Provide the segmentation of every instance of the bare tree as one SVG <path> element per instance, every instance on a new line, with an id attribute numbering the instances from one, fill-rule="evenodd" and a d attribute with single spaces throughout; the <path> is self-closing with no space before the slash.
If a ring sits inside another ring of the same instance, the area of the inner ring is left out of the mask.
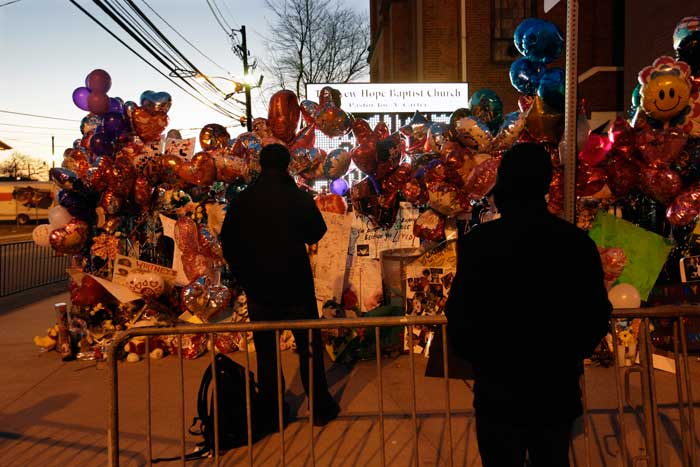
<path id="1" fill-rule="evenodd" d="M 48 168 L 47 163 L 39 159 L 32 158 L 31 156 L 15 151 L 8 158 L 0 163 L 0 177 L 9 178 L 15 180 L 39 180 L 47 178 Z"/>
<path id="2" fill-rule="evenodd" d="M 266 5 L 272 15 L 269 25 L 270 32 L 266 39 L 268 50 L 268 59 L 264 61 L 263 66 L 267 74 L 272 76 L 271 82 L 276 86 L 293 90 L 301 98 L 305 97 L 305 84 L 310 83 L 345 83 L 359 78 L 367 72 L 368 66 L 366 55 L 370 43 L 369 30 L 369 22 L 367 12 L 361 13 L 343 4 L 342 0 L 266 0 Z"/>

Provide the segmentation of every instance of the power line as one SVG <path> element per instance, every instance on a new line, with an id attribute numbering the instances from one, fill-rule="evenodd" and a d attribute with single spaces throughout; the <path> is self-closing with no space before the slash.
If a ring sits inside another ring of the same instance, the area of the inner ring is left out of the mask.
<path id="1" fill-rule="evenodd" d="M 31 117 L 49 119 L 53 120 L 57 120 L 73 122 L 80 122 L 80 120 L 70 119 L 58 117 L 49 116 L 33 114 L 18 112 L 6 110 L 0 110 L 0 113 L 4 113 L 16 115 L 27 116 Z"/>
<path id="2" fill-rule="evenodd" d="M 1 4 L 0 3 L 0 7 L 2 7 L 19 2 L 20 0 L 14 0 Z"/>
<path id="3" fill-rule="evenodd" d="M 238 23 L 234 20 L 233 19 L 235 16 L 231 11 L 228 6 L 226 0 L 224 0 L 223 3 L 224 7 L 230 16 L 231 17 L 231 21 L 235 27 L 236 29 L 240 29 L 240 27 Z"/>
<path id="4" fill-rule="evenodd" d="M 230 38 L 231 36 L 231 28 L 229 27 L 227 28 L 222 22 L 217 15 L 212 5 L 209 0 L 206 0 L 207 5 L 208 5 L 211 12 L 217 22 L 226 35 Z"/>
<path id="5" fill-rule="evenodd" d="M 228 74 L 231 73 L 226 69 L 213 60 L 185 37 L 167 21 L 155 10 L 145 1 L 147 0 L 142 0 L 143 3 L 162 21 L 174 32 L 190 46 L 207 60 L 214 65 L 220 69 Z"/>
<path id="6" fill-rule="evenodd" d="M 48 127 L 40 126 L 24 125 L 18 124 L 4 123 L 0 123 L 0 126 L 8 126 L 15 127 L 28 128 L 41 129 L 56 130 L 75 131 L 75 129 L 67 128 Z"/>
<path id="7" fill-rule="evenodd" d="M 161 75 L 184 92 L 211 109 L 228 116 L 232 116 L 237 117 L 237 115 L 231 112 L 219 108 L 214 104 L 207 102 L 201 97 L 197 96 L 172 79 L 165 73 L 159 69 L 123 40 L 114 33 L 95 17 L 74 0 L 68 0 L 93 21 L 135 55 Z M 171 69 L 172 67 L 163 62 L 159 59 L 159 60 L 166 68 Z M 146 50 L 149 50 L 148 46 L 142 44 Z M 159 58 L 156 54 L 151 53 L 154 57 Z M 188 82 L 185 83 L 192 87 Z M 137 39 L 139 43 L 143 42 Z"/>

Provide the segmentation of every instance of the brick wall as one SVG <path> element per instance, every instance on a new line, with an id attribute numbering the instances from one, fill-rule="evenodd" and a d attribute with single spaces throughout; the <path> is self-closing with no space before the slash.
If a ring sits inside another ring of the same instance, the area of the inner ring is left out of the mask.
<path id="1" fill-rule="evenodd" d="M 460 14 L 458 1 L 448 2 L 441 0 L 422 0 L 423 62 L 423 82 L 453 82 L 460 81 L 460 33 L 459 24 Z"/>

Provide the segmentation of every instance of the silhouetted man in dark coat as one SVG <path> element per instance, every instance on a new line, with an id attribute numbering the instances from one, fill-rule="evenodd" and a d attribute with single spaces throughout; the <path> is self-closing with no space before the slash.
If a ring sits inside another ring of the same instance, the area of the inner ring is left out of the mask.
<path id="1" fill-rule="evenodd" d="M 523 466 L 527 451 L 532 466 L 568 466 L 568 448 L 573 422 L 582 412 L 579 378 L 582 373 L 582 360 L 590 355 L 607 331 L 611 308 L 604 285 L 601 261 L 595 244 L 582 230 L 548 212 L 545 198 L 552 176 L 551 156 L 539 145 L 528 143 L 517 145 L 503 155 L 493 193 L 501 218 L 478 226 L 464 236 L 458 248 L 458 269 L 447 305 L 448 332 L 454 351 L 472 363 L 475 371 L 474 400 L 478 444 L 484 467 Z"/>
<path id="2" fill-rule="evenodd" d="M 222 229 L 221 238 L 225 258 L 247 295 L 250 321 L 266 321 L 312 319 L 318 318 L 313 277 L 306 246 L 318 242 L 326 232 L 326 225 L 311 196 L 301 191 L 287 171 L 290 155 L 286 147 L 276 144 L 264 147 L 260 155 L 261 173 L 257 181 L 244 191 L 230 204 Z M 274 332 L 255 332 L 254 336 L 258 373 L 258 384 L 266 405 L 275 419 L 277 402 L 276 352 Z M 314 384 L 314 424 L 323 425 L 337 416 L 339 409 L 328 390 L 323 359 L 323 346 L 319 330 L 315 331 L 313 340 Z M 309 368 L 308 331 L 293 331 L 299 356 L 302 382 L 308 395 Z"/>

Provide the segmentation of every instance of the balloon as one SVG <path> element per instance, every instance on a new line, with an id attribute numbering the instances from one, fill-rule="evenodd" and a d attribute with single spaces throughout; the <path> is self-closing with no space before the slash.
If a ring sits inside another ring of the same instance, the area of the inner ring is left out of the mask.
<path id="1" fill-rule="evenodd" d="M 88 110 L 93 113 L 99 115 L 103 115 L 109 111 L 109 99 L 107 95 L 96 92 L 91 92 L 88 98 Z"/>
<path id="2" fill-rule="evenodd" d="M 621 283 L 612 287 L 608 292 L 608 298 L 615 309 L 639 308 L 641 304 L 641 298 L 639 292 L 633 285 L 625 283 Z"/>
<path id="3" fill-rule="evenodd" d="M 347 204 L 341 193 L 334 192 L 331 194 L 320 195 L 316 197 L 315 202 L 320 211 L 344 215 L 347 211 Z M 347 191 L 347 184 L 345 184 L 345 191 Z M 339 179 L 333 182 L 336 182 L 343 179 Z"/>
<path id="4" fill-rule="evenodd" d="M 480 89 L 473 94 L 470 99 L 469 106 L 473 116 L 477 118 L 487 126 L 491 132 L 495 134 L 503 121 L 503 106 L 500 97 L 493 91 L 489 89 Z"/>
<path id="5" fill-rule="evenodd" d="M 319 105 L 316 103 L 309 100 L 302 100 L 300 103 L 300 107 L 301 113 L 307 125 L 315 124 L 316 119 L 319 113 Z"/>
<path id="6" fill-rule="evenodd" d="M 496 151 L 506 150 L 512 146 L 518 139 L 522 131 L 525 127 L 527 114 L 522 112 L 512 112 L 506 115 L 501 126 L 493 140 L 493 144 L 492 149 Z"/>
<path id="7" fill-rule="evenodd" d="M 531 136 L 538 142 L 543 142 L 558 143 L 563 129 L 564 118 L 563 114 L 554 110 L 547 106 L 539 96 L 535 96 L 533 104 L 528 114 L 526 121 L 526 127 Z"/>
<path id="8" fill-rule="evenodd" d="M 93 306 L 101 302 L 107 294 L 106 289 L 95 279 L 89 275 L 85 274 L 82 278 L 79 286 L 71 288 L 70 295 L 72 305 L 81 306 Z"/>
<path id="9" fill-rule="evenodd" d="M 95 69 L 88 74 L 85 81 L 86 86 L 91 92 L 101 94 L 106 94 L 111 87 L 111 78 L 109 74 L 105 71 L 101 69 Z"/>
<path id="10" fill-rule="evenodd" d="M 67 254 L 72 254 L 79 253 L 87 240 L 89 228 L 86 222 L 74 219 L 63 227 L 53 230 L 49 236 L 49 241 L 53 249 L 60 253 Z"/>
<path id="11" fill-rule="evenodd" d="M 523 55 L 534 62 L 546 63 L 550 63 L 560 56 L 563 46 L 563 37 L 561 32 L 556 25 L 548 21 L 541 20 L 537 22 L 528 22 L 529 26 L 520 34 L 522 38 L 520 44 Z"/>
<path id="12" fill-rule="evenodd" d="M 408 150 L 409 154 L 414 154 L 418 152 L 422 152 L 426 139 L 429 126 L 431 125 L 431 122 L 427 119 L 418 111 L 416 111 L 410 120 L 403 126 L 398 131 L 409 139 L 409 145 Z"/>
<path id="13" fill-rule="evenodd" d="M 259 159 L 259 154 L 263 147 L 260 139 L 252 133 L 247 132 L 241 134 L 235 141 L 231 149 L 231 154 L 243 158 L 248 166 L 251 178 L 255 179 L 261 170 Z"/>
<path id="14" fill-rule="evenodd" d="M 588 165 L 593 166 L 599 165 L 601 163 L 605 160 L 611 147 L 611 144 L 609 139 L 596 133 L 590 133 L 586 141 L 583 150 L 578 155 L 578 159 L 582 162 Z"/>
<path id="15" fill-rule="evenodd" d="M 209 154 L 205 152 L 199 152 L 193 156 L 191 160 L 182 160 L 177 171 L 178 176 L 185 182 L 197 186 L 206 186 L 210 185 L 214 182 L 216 175 L 216 168 L 213 157 Z"/>
<path id="16" fill-rule="evenodd" d="M 123 205 L 123 199 L 117 194 L 112 190 L 107 190 L 102 193 L 100 200 L 100 206 L 104 209 L 105 213 L 111 215 L 115 215 L 122 209 Z"/>
<path id="17" fill-rule="evenodd" d="M 88 103 L 88 98 L 90 94 L 90 90 L 86 87 L 78 87 L 73 91 L 72 96 L 73 103 L 82 110 L 87 111 L 89 110 Z"/>
<path id="18" fill-rule="evenodd" d="M 109 112 L 103 116 L 103 127 L 105 135 L 109 137 L 114 137 L 120 134 L 126 130 L 126 123 L 122 114 L 118 112 Z"/>
<path id="19" fill-rule="evenodd" d="M 49 224 L 41 224 L 34 229 L 32 233 L 32 238 L 36 245 L 42 247 L 46 247 L 50 246 L 49 237 L 51 230 Z"/>
<path id="20" fill-rule="evenodd" d="M 676 55 L 677 59 L 689 64 L 691 68 L 691 71 L 694 76 L 700 76 L 700 31 L 695 31 L 681 41 L 676 49 Z"/>
<path id="21" fill-rule="evenodd" d="M 191 281 L 201 276 L 208 276 L 212 275 L 213 263 L 212 259 L 201 253 L 183 253 L 182 257 L 183 269 L 187 278 L 187 279 Z"/>
<path id="22" fill-rule="evenodd" d="M 94 201 L 91 201 L 77 192 L 66 190 L 61 190 L 58 195 L 59 204 L 67 210 L 71 216 L 79 219 L 89 221 L 92 217 L 94 206 Z"/>
<path id="23" fill-rule="evenodd" d="M 497 171 L 500 164 L 500 158 L 492 157 L 477 165 L 470 173 L 465 183 L 464 191 L 467 193 L 482 197 L 489 193 L 495 184 L 496 180 Z"/>
<path id="24" fill-rule="evenodd" d="M 290 151 L 300 148 L 311 149 L 315 144 L 316 138 L 315 129 L 315 125 L 312 124 L 303 128 L 298 132 L 289 146 Z"/>
<path id="25" fill-rule="evenodd" d="M 332 103 L 337 107 L 341 107 L 341 95 L 339 91 L 329 86 L 325 86 L 320 90 L 319 95 L 319 104 L 321 107 L 328 103 Z"/>
<path id="26" fill-rule="evenodd" d="M 305 171 L 311 168 L 313 164 L 313 157 L 312 152 L 315 148 L 308 149 L 304 148 L 298 148 L 291 152 L 291 160 L 288 169 L 289 173 L 293 176 L 299 175 L 300 173 Z"/>
<path id="27" fill-rule="evenodd" d="M 663 204 L 667 204 L 680 193 L 682 186 L 682 181 L 680 175 L 676 172 L 668 168 L 656 169 L 646 167 L 641 170 L 640 183 L 643 192 L 652 198 Z"/>
<path id="28" fill-rule="evenodd" d="M 557 67 L 555 68 L 547 69 L 541 77 L 537 91 L 537 95 L 544 100 L 546 104 L 559 111 L 564 111 L 564 88 L 565 82 L 564 69 Z"/>
<path id="29" fill-rule="evenodd" d="M 376 143 L 373 141 L 362 143 L 354 148 L 350 153 L 352 162 L 364 173 L 368 175 L 374 175 L 377 167 L 377 156 Z"/>
<path id="30" fill-rule="evenodd" d="M 168 122 L 168 118 L 166 114 L 162 112 L 157 112 L 151 113 L 143 108 L 138 107 L 133 110 L 132 117 L 132 124 L 137 135 L 145 142 L 151 142 L 159 139 L 161 134 L 167 126 Z"/>
<path id="31" fill-rule="evenodd" d="M 612 145 L 612 149 L 617 153 L 630 156 L 632 151 L 636 146 L 636 134 L 627 121 L 622 116 L 618 116 L 612 124 L 608 132 L 608 138 Z"/>
<path id="32" fill-rule="evenodd" d="M 520 23 L 516 28 L 514 32 L 514 44 L 516 48 L 522 55 L 526 55 L 525 48 L 524 43 L 523 45 L 525 35 L 528 30 L 533 27 L 540 26 L 543 20 L 536 18 L 527 18 Z"/>
<path id="33" fill-rule="evenodd" d="M 90 113 L 82 119 L 80 126 L 80 130 L 83 135 L 91 131 L 96 132 L 97 128 L 103 125 L 103 117 L 92 113 Z"/>
<path id="34" fill-rule="evenodd" d="M 683 226 L 691 223 L 700 212 L 700 184 L 695 184 L 685 190 L 674 199 L 667 209 L 666 214 L 666 218 L 672 225 Z"/>
<path id="35" fill-rule="evenodd" d="M 465 147 L 478 152 L 487 152 L 491 146 L 493 138 L 488 128 L 481 122 L 473 116 L 459 118 L 455 124 L 455 129 L 459 142 Z"/>
<path id="36" fill-rule="evenodd" d="M 315 121 L 318 129 L 327 136 L 332 138 L 344 135 L 351 129 L 351 120 L 347 113 L 337 106 L 332 102 L 327 102 L 321 105 Z"/>
<path id="37" fill-rule="evenodd" d="M 397 167 L 401 160 L 401 141 L 400 136 L 396 134 L 376 143 L 376 157 L 377 163 L 376 176 L 378 179 L 382 178 L 392 172 Z"/>
<path id="38" fill-rule="evenodd" d="M 212 285 L 210 280 L 206 275 L 202 275 L 195 278 L 191 283 L 184 287 L 181 293 L 181 299 L 186 309 L 200 318 L 206 321 L 224 308 L 230 302 L 230 292 L 225 286 L 219 285 Z"/>
<path id="39" fill-rule="evenodd" d="M 130 123 L 131 121 L 132 123 L 132 119 L 134 111 L 139 107 L 138 106 L 135 102 L 131 101 L 126 101 L 123 105 L 123 111 L 124 115 Z"/>
<path id="40" fill-rule="evenodd" d="M 166 92 L 156 92 L 149 90 L 142 92 L 140 99 L 140 104 L 142 108 L 151 113 L 159 112 L 166 113 L 168 112 L 172 104 L 172 98 L 170 94 Z"/>
<path id="41" fill-rule="evenodd" d="M 684 111 L 689 102 L 691 90 L 690 67 L 684 62 L 679 62 L 668 56 L 663 56 L 656 59 L 651 66 L 645 67 L 638 75 L 638 80 L 641 85 L 641 108 L 652 118 L 662 121 L 669 121 Z"/>
<path id="42" fill-rule="evenodd" d="M 637 133 L 637 146 L 645 161 L 654 168 L 667 167 L 677 159 L 681 152 L 687 141 L 687 136 L 677 131 L 671 130 L 663 130 L 647 129 Z"/>
<path id="43" fill-rule="evenodd" d="M 350 152 L 342 148 L 337 148 L 330 152 L 327 156 L 324 162 L 323 167 L 324 176 L 330 179 L 334 179 L 339 178 L 346 173 L 349 168 L 351 161 L 351 157 Z"/>
<path id="44" fill-rule="evenodd" d="M 174 241 L 183 253 L 193 254 L 197 252 L 199 243 L 198 239 L 199 235 L 198 229 L 196 223 L 190 217 L 182 216 L 176 222 L 174 232 Z"/>
<path id="45" fill-rule="evenodd" d="M 458 191 L 456 187 L 450 184 L 437 182 L 439 183 L 431 183 L 427 185 L 428 190 L 429 204 L 430 208 L 441 214 L 450 217 L 455 216 L 470 208 L 468 198 L 462 193 Z"/>
<path id="46" fill-rule="evenodd" d="M 228 183 L 237 182 L 250 183 L 250 173 L 249 168 L 244 159 L 240 157 L 231 156 L 215 157 L 214 159 L 216 170 L 216 179 Z"/>
<path id="47" fill-rule="evenodd" d="M 198 230 L 198 243 L 200 247 L 201 253 L 211 258 L 216 261 L 223 261 L 223 252 L 222 247 L 216 235 L 213 235 L 208 228 L 202 225 L 199 225 Z"/>
<path id="48" fill-rule="evenodd" d="M 375 126 L 373 133 L 377 139 L 378 140 L 384 139 L 390 136 L 390 132 L 386 122 L 382 121 L 379 121 Z"/>
<path id="49" fill-rule="evenodd" d="M 366 120 L 362 119 L 355 119 L 352 123 L 352 131 L 358 143 L 363 144 L 361 143 L 376 141 L 377 137 Z"/>
<path id="50" fill-rule="evenodd" d="M 412 179 L 407 182 L 401 189 L 402 193 L 408 202 L 419 205 L 426 204 L 428 200 L 427 187 L 416 179 Z"/>
<path id="51" fill-rule="evenodd" d="M 211 123 L 202 127 L 199 134 L 199 141 L 202 149 L 206 151 L 208 150 L 225 149 L 229 144 L 230 136 L 226 128 L 221 125 L 215 123 Z"/>
<path id="52" fill-rule="evenodd" d="M 423 152 L 440 152 L 443 146 L 447 141 L 447 137 L 449 130 L 449 125 L 445 123 L 437 122 L 430 123 L 423 148 Z"/>
<path id="53" fill-rule="evenodd" d="M 133 197 L 136 204 L 145 209 L 150 205 L 151 199 L 153 194 L 154 188 L 146 177 L 139 175 L 136 179 L 134 184 Z"/>
<path id="54" fill-rule="evenodd" d="M 576 194 L 579 196 L 590 196 L 594 195 L 603 189 L 607 181 L 607 172 L 602 168 L 583 165 L 579 165 L 577 169 L 576 180 Z"/>
<path id="55" fill-rule="evenodd" d="M 123 114 L 124 109 L 123 107 L 124 103 L 122 99 L 118 97 L 114 98 L 109 97 L 109 101 L 110 103 L 109 108 L 109 112 L 115 112 L 121 114 Z"/>
<path id="56" fill-rule="evenodd" d="M 555 167 L 552 174 L 552 180 L 549 189 L 547 202 L 547 206 L 550 213 L 557 215 L 563 211 L 564 194 L 563 187 L 563 169 L 560 167 Z"/>
<path id="57" fill-rule="evenodd" d="M 338 195 L 343 196 L 348 192 L 349 187 L 346 181 L 341 178 L 339 178 L 332 181 L 330 188 L 331 193 Z"/>
<path id="58" fill-rule="evenodd" d="M 427 240 L 437 242 L 443 240 L 445 237 L 445 218 L 433 210 L 429 209 L 419 215 L 414 224 L 413 233 L 416 237 Z"/>
<path id="59" fill-rule="evenodd" d="M 515 89 L 524 94 L 529 95 L 535 95 L 537 91 L 545 71 L 545 66 L 535 63 L 524 57 L 517 60 L 512 63 L 509 72 L 511 83 Z"/>
<path id="60" fill-rule="evenodd" d="M 82 183 L 79 179 L 76 173 L 64 168 L 51 168 L 49 171 L 49 178 L 54 182 L 61 188 L 66 189 L 73 189 L 78 190 L 82 188 Z"/>
<path id="61" fill-rule="evenodd" d="M 608 185 L 614 195 L 621 197 L 625 196 L 631 192 L 634 187 L 639 183 L 639 170 L 636 164 L 631 161 L 621 154 L 614 154 L 608 162 L 606 170 L 608 175 Z"/>
<path id="62" fill-rule="evenodd" d="M 673 48 L 676 49 L 680 46 L 682 41 L 700 30 L 700 16 L 688 16 L 681 19 L 674 29 L 673 38 Z"/>
<path id="63" fill-rule="evenodd" d="M 111 156 L 114 152 L 114 144 L 112 140 L 106 133 L 100 132 L 93 135 L 90 141 L 90 149 L 95 156 Z"/>
<path id="64" fill-rule="evenodd" d="M 285 143 L 291 141 L 295 134 L 300 118 L 300 110 L 296 95 L 291 90 L 280 90 L 271 97 L 268 108 L 268 121 L 273 135 L 281 140 Z"/>
<path id="65" fill-rule="evenodd" d="M 253 134 L 260 139 L 272 137 L 272 132 L 269 127 L 269 121 L 265 118 L 254 118 L 252 122 L 252 126 L 251 126 Z"/>

